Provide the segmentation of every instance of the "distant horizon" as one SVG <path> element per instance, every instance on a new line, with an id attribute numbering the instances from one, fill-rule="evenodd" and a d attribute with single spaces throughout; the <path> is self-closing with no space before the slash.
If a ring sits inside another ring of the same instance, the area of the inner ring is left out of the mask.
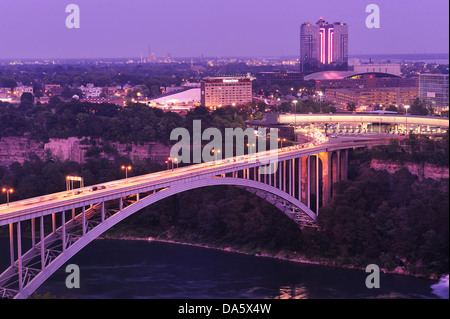
<path id="1" fill-rule="evenodd" d="M 372 53 L 350 54 L 348 58 L 363 57 L 367 58 L 374 57 L 378 58 L 385 57 L 395 57 L 400 58 L 404 56 L 405 58 L 416 57 L 426 57 L 442 59 L 450 58 L 450 52 L 428 53 Z M 99 56 L 97 57 L 34 57 L 22 58 L 18 57 L 0 58 L 0 61 L 28 60 L 32 61 L 41 60 L 94 60 L 105 59 L 112 60 L 135 59 L 140 59 L 140 56 L 106 57 L 108 56 Z M 261 59 L 268 58 L 297 58 L 297 55 L 289 54 L 284 55 L 237 55 L 221 56 L 219 55 L 203 56 L 204 59 L 212 58 L 216 59 L 221 58 L 225 59 L 236 58 L 257 58 Z M 178 59 L 189 58 L 201 58 L 201 55 L 193 55 L 191 56 L 187 55 L 175 56 L 171 55 L 171 58 Z M 162 56 L 155 55 L 156 58 L 167 58 L 168 56 L 160 55 Z M 145 60 L 148 57 L 144 57 Z"/>

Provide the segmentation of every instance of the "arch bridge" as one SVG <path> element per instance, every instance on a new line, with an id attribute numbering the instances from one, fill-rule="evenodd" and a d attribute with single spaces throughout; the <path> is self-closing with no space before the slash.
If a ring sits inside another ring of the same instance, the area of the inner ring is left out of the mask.
<path id="1" fill-rule="evenodd" d="M 9 226 L 9 266 L 0 276 L 0 298 L 27 298 L 48 278 L 74 255 L 96 238 L 115 225 L 149 205 L 176 194 L 199 188 L 223 185 L 231 185 L 245 190 L 269 201 L 301 227 L 317 227 L 317 219 L 321 205 L 326 205 L 332 196 L 334 183 L 347 178 L 349 149 L 389 144 L 389 137 L 375 139 L 361 138 L 344 141 L 316 145 L 312 144 L 297 146 L 248 155 L 216 162 L 204 163 L 135 177 L 99 185 L 97 190 L 91 191 L 87 188 L 79 189 L 79 194 L 63 192 L 24 200 L 0 206 L 0 226 Z M 25 227 L 31 231 L 31 248 L 24 250 L 23 233 Z"/>

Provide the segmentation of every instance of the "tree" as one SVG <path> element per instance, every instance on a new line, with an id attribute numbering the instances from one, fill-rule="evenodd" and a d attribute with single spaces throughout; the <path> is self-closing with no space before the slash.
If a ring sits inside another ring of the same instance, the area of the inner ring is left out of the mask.
<path id="1" fill-rule="evenodd" d="M 355 111 L 357 107 L 356 103 L 352 102 L 348 102 L 347 105 L 347 110 L 351 112 L 354 112 Z"/>
<path id="2" fill-rule="evenodd" d="M 394 105 L 389 105 L 389 106 L 385 108 L 386 111 L 397 112 L 399 111 L 398 107 Z"/>
<path id="3" fill-rule="evenodd" d="M 17 88 L 17 83 L 14 79 L 10 78 L 7 78 L 3 80 L 2 85 L 3 87 L 10 88 L 12 91 L 16 86 Z"/>
<path id="4" fill-rule="evenodd" d="M 26 92 L 22 94 L 21 99 L 21 104 L 24 103 L 29 103 L 33 104 L 34 100 L 34 98 L 32 94 L 28 92 Z"/>
<path id="5" fill-rule="evenodd" d="M 279 111 L 282 112 L 290 112 L 292 111 L 292 107 L 291 103 L 287 102 L 282 102 L 279 107 Z"/>
<path id="6" fill-rule="evenodd" d="M 417 115 L 428 115 L 429 113 L 429 111 L 424 101 L 423 101 L 418 98 L 414 100 L 414 101 L 411 105 L 410 110 L 410 114 Z"/>
<path id="7" fill-rule="evenodd" d="M 259 103 L 258 101 L 257 107 L 258 111 L 264 113 L 267 106 L 267 104 L 265 102 L 261 101 Z"/>

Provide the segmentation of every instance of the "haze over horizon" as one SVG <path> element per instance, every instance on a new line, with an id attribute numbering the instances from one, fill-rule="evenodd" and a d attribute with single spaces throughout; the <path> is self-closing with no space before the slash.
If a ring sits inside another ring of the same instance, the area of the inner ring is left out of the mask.
<path id="1" fill-rule="evenodd" d="M 449 2 L 440 0 L 419 0 L 401 1 L 377 0 L 376 4 L 380 7 L 380 17 L 381 25 L 379 29 L 368 29 L 364 23 L 368 15 L 364 10 L 371 1 L 351 0 L 324 0 L 320 2 L 291 0 L 231 0 L 224 2 L 201 0 L 149 0 L 114 1 L 102 0 L 74 0 L 70 1 L 50 0 L 40 0 L 38 7 L 25 0 L 1 0 L 0 8 L 0 59 L 60 59 L 119 58 L 148 56 L 148 46 L 156 56 L 190 57 L 194 56 L 249 57 L 299 56 L 299 35 L 300 25 L 305 22 L 315 23 L 320 17 L 330 22 L 346 22 L 349 26 L 349 55 L 380 54 L 449 54 Z M 71 3 L 77 4 L 80 9 L 80 29 L 68 29 L 65 24 L 66 16 L 65 7 Z"/>

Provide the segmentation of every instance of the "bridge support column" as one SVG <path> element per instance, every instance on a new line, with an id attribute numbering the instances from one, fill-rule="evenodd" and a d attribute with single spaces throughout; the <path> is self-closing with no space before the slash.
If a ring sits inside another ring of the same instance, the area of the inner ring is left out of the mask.
<path id="1" fill-rule="evenodd" d="M 292 196 L 292 186 L 293 184 L 292 173 L 293 159 L 289 160 L 289 175 L 288 177 L 289 181 L 289 185 L 288 194 Z"/>
<path id="2" fill-rule="evenodd" d="M 14 264 L 14 238 L 13 229 L 13 225 L 11 222 L 9 225 L 10 243 L 10 261 L 12 267 Z"/>
<path id="3" fill-rule="evenodd" d="M 318 217 L 319 213 L 319 208 L 320 202 L 319 204 L 320 194 L 320 190 L 319 188 L 320 184 L 319 165 L 320 161 L 319 160 L 319 155 L 318 153 L 315 157 L 316 164 L 315 167 L 316 167 L 315 174 L 316 195 L 316 214 Z"/>
<path id="4" fill-rule="evenodd" d="M 278 189 L 282 190 L 282 165 L 280 161 L 278 161 Z"/>
<path id="5" fill-rule="evenodd" d="M 85 210 L 85 206 L 83 206 L 82 209 L 82 235 L 84 236 L 86 233 L 86 221 Z"/>
<path id="6" fill-rule="evenodd" d="M 332 181 L 334 182 L 332 183 L 341 181 L 341 174 L 342 176 L 341 169 L 341 150 L 338 150 L 337 153 L 337 166 L 335 172 L 336 170 L 335 176 L 336 174 L 336 181 Z"/>
<path id="7" fill-rule="evenodd" d="M 43 271 L 45 267 L 45 254 L 44 235 L 44 216 L 41 216 L 40 221 L 40 245 L 41 263 L 41 270 Z"/>
<path id="8" fill-rule="evenodd" d="M 304 156 L 306 157 L 301 157 L 301 194 L 300 201 L 308 207 L 310 208 L 310 156 Z"/>
<path id="9" fill-rule="evenodd" d="M 56 230 L 56 217 L 54 212 L 51 216 L 52 216 L 52 232 L 54 233 Z"/>
<path id="10" fill-rule="evenodd" d="M 102 222 L 105 221 L 105 204 L 103 201 L 101 204 L 101 220 Z"/>
<path id="11" fill-rule="evenodd" d="M 17 222 L 17 241 L 18 261 L 18 273 L 19 289 L 20 293 L 23 289 L 23 281 L 22 262 L 22 254 L 21 235 L 21 221 Z"/>
<path id="12" fill-rule="evenodd" d="M 340 174 L 340 180 L 346 180 L 348 177 L 348 149 L 346 149 L 340 151 L 340 157 L 339 155 L 340 161 L 339 159 L 340 164 L 339 168 Z"/>
<path id="13" fill-rule="evenodd" d="M 296 197 L 296 191 L 295 174 L 295 157 L 291 162 L 292 166 L 291 175 L 292 183 L 291 196 Z"/>
<path id="14" fill-rule="evenodd" d="M 62 243 L 62 250 L 65 251 L 66 245 L 66 236 L 65 219 L 65 211 L 63 211 L 62 214 L 62 237 L 61 235 Z"/>
<path id="15" fill-rule="evenodd" d="M 32 218 L 31 221 L 31 231 L 32 243 L 32 247 L 34 248 L 36 244 L 35 237 L 35 218 Z"/>
<path id="16" fill-rule="evenodd" d="M 300 201 L 302 200 L 302 158 L 299 158 L 298 161 L 298 195 L 297 199 Z"/>
<path id="17" fill-rule="evenodd" d="M 331 187 L 332 183 L 331 179 L 332 175 L 332 171 L 331 162 L 332 152 L 324 152 L 319 154 L 319 159 L 321 160 L 322 164 L 322 186 L 322 206 L 324 206 L 328 204 L 330 200 L 331 196 Z"/>

